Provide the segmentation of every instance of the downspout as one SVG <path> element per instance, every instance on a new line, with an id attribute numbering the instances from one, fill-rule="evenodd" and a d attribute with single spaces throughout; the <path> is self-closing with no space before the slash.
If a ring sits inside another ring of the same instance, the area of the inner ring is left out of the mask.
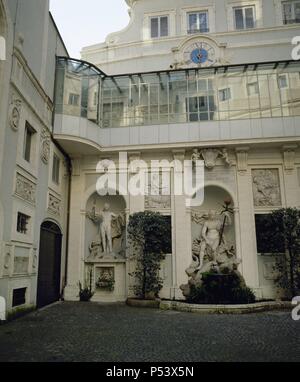
<path id="1" fill-rule="evenodd" d="M 64 284 L 63 288 L 64 290 L 67 284 L 68 265 L 69 255 L 69 242 L 70 222 L 70 209 L 71 189 L 72 167 L 71 160 L 67 155 L 68 167 L 68 194 L 67 199 L 68 197 L 67 208 L 67 218 L 66 237 L 66 248 L 65 261 L 65 265 Z"/>

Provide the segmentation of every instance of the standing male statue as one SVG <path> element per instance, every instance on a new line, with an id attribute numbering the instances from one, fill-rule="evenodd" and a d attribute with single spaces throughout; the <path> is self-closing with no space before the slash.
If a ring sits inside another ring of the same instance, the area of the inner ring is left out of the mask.
<path id="1" fill-rule="evenodd" d="M 105 202 L 103 210 L 100 214 L 100 231 L 103 249 L 104 253 L 112 253 L 113 250 L 112 245 L 112 220 L 117 218 L 117 215 L 110 211 L 110 206 L 107 202 L 106 204 Z"/>
<path id="2" fill-rule="evenodd" d="M 122 214 L 117 215 L 110 211 L 110 204 L 105 203 L 102 211 L 98 215 L 96 212 L 96 207 L 95 204 L 91 212 L 87 212 L 86 215 L 94 224 L 98 225 L 99 229 L 98 233 L 100 241 L 93 241 L 90 245 L 90 252 L 96 256 L 96 254 L 106 253 L 109 254 L 113 252 L 113 239 L 121 237 L 123 233 L 126 224 L 124 215 Z M 102 245 L 102 251 L 100 250 Z"/>

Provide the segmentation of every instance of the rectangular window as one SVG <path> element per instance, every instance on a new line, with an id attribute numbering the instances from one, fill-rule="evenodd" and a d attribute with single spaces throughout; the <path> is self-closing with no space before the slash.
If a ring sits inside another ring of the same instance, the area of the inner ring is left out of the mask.
<path id="1" fill-rule="evenodd" d="M 271 214 L 256 214 L 255 217 L 256 236 L 257 246 L 257 253 L 262 254 L 270 254 L 283 253 L 285 252 L 284 243 L 278 243 L 274 242 L 271 237 L 267 237 L 270 235 L 265 233 L 273 231 L 265 227 L 271 227 L 272 223 L 270 219 Z"/>
<path id="2" fill-rule="evenodd" d="M 158 17 L 151 17 L 151 38 L 167 37 L 169 34 L 169 21 L 168 16 L 160 16 Z"/>
<path id="3" fill-rule="evenodd" d="M 219 90 L 219 98 L 220 102 L 230 100 L 231 98 L 231 90 L 230 88 L 227 88 Z"/>
<path id="4" fill-rule="evenodd" d="M 168 229 L 166 233 L 165 241 L 163 251 L 164 254 L 171 254 L 172 252 L 172 220 L 171 216 L 164 216 L 164 218 L 166 221 Z"/>
<path id="5" fill-rule="evenodd" d="M 69 96 L 69 105 L 75 106 L 79 106 L 79 96 L 78 94 L 70 93 Z"/>
<path id="6" fill-rule="evenodd" d="M 18 288 L 13 290 L 13 296 L 12 307 L 21 306 L 19 305 L 24 305 L 26 302 L 26 289 L 28 288 Z"/>
<path id="7" fill-rule="evenodd" d="M 295 0 L 293 1 L 286 1 L 282 3 L 283 9 L 283 23 L 286 24 L 300 23 L 300 2 L 299 0 Z"/>
<path id="8" fill-rule="evenodd" d="M 209 32 L 208 19 L 208 11 L 200 11 L 202 12 L 197 12 L 189 13 L 188 16 L 188 32 L 189 34 L 198 33 L 204 33 Z"/>
<path id="9" fill-rule="evenodd" d="M 30 162 L 31 158 L 32 140 L 35 131 L 28 122 L 26 122 L 25 129 L 24 145 L 23 154 L 24 159 L 28 162 Z"/>
<path id="10" fill-rule="evenodd" d="M 255 82 L 247 84 L 247 88 L 248 96 L 257 95 L 259 92 L 259 87 L 258 82 Z"/>
<path id="11" fill-rule="evenodd" d="M 52 176 L 52 181 L 57 184 L 59 184 L 60 170 L 60 160 L 56 154 L 54 154 L 53 159 Z"/>
<path id="12" fill-rule="evenodd" d="M 234 8 L 235 30 L 250 29 L 255 27 L 255 6 L 249 6 L 245 7 L 238 7 Z"/>
<path id="13" fill-rule="evenodd" d="M 288 82 L 287 75 L 282 75 L 278 76 L 278 85 L 280 89 L 287 88 L 288 86 Z"/>
<path id="14" fill-rule="evenodd" d="M 215 103 L 214 96 L 208 96 L 204 95 L 206 96 L 192 97 L 188 98 L 187 101 L 187 107 L 189 111 L 189 116 L 188 120 L 191 122 L 201 121 L 205 121 L 214 120 L 215 110 Z"/>
<path id="15" fill-rule="evenodd" d="M 22 234 L 26 234 L 28 231 L 28 226 L 30 218 L 30 217 L 22 213 L 18 212 L 17 221 L 17 232 L 18 232 Z"/>

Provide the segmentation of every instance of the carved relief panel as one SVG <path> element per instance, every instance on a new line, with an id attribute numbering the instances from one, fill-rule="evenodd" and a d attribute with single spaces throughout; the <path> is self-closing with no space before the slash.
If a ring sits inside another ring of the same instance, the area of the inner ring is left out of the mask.
<path id="1" fill-rule="evenodd" d="M 44 127 L 42 130 L 41 135 L 41 157 L 42 161 L 46 164 L 48 164 L 50 155 L 50 134 L 47 129 L 47 128 Z"/>
<path id="2" fill-rule="evenodd" d="M 18 131 L 19 127 L 20 118 L 21 114 L 21 110 L 22 102 L 20 98 L 19 98 L 14 94 L 12 94 L 10 103 L 9 112 L 9 124 L 12 130 L 17 131 Z"/>
<path id="3" fill-rule="evenodd" d="M 53 194 L 49 193 L 48 202 L 48 211 L 53 214 L 59 216 L 60 216 L 61 210 L 61 200 L 60 200 L 56 197 Z"/>
<path id="4" fill-rule="evenodd" d="M 281 206 L 282 202 L 281 197 L 280 185 L 279 170 L 277 169 L 252 169 L 252 180 L 253 192 L 254 206 L 259 207 L 265 206 L 269 207 L 276 206 Z"/>
<path id="5" fill-rule="evenodd" d="M 32 204 L 35 204 L 36 200 L 36 185 L 28 179 L 26 178 L 22 175 L 18 173 L 16 175 L 16 181 L 15 194 L 24 200 Z"/>
<path id="6" fill-rule="evenodd" d="M 171 201 L 170 190 L 169 190 L 171 182 L 170 181 L 170 175 L 169 171 L 164 173 L 154 173 L 151 175 L 149 174 L 147 187 L 145 199 L 145 209 L 154 209 L 158 210 L 169 209 L 171 208 Z M 164 182 L 163 180 L 167 180 L 168 178 L 168 182 Z"/>

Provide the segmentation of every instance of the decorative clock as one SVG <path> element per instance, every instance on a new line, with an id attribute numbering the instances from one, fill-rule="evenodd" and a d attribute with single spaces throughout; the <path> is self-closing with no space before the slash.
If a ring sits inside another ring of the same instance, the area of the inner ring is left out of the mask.
<path id="1" fill-rule="evenodd" d="M 214 47 L 209 44 L 205 42 L 194 42 L 194 43 L 190 45 L 185 49 L 184 54 L 185 63 L 188 65 L 193 66 L 201 67 L 214 65 L 216 62 L 216 53 Z"/>

